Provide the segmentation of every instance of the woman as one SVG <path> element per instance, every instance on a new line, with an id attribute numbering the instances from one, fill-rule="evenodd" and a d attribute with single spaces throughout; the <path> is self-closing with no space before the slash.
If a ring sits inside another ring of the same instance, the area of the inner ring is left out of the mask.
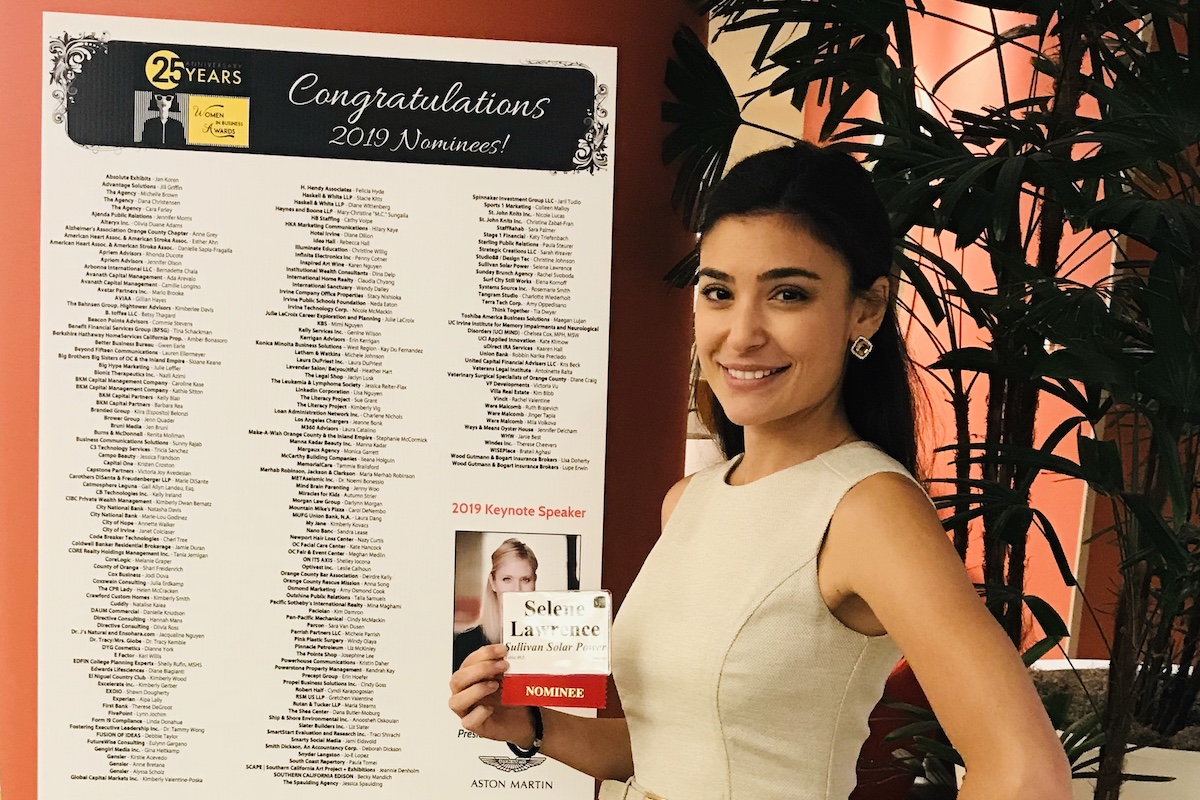
<path id="1" fill-rule="evenodd" d="M 730 461 L 684 479 L 669 491 L 663 505 L 663 533 L 630 591 L 614 626 L 613 669 L 626 718 L 591 720 L 500 705 L 495 691 L 507 666 L 503 644 L 474 652 L 451 680 L 451 706 L 469 731 L 541 751 L 608 783 L 600 796 L 673 800 L 801 798 L 845 799 L 855 786 L 855 761 L 888 672 L 903 652 L 967 767 L 962 800 L 1070 797 L 1067 760 L 1015 651 L 980 602 L 921 487 L 914 481 L 916 438 L 908 362 L 894 310 L 890 231 L 884 210 L 861 166 L 845 154 L 800 145 L 754 155 L 734 167 L 714 192 L 703 221 L 694 315 L 700 402 Z"/>
<path id="2" fill-rule="evenodd" d="M 491 558 L 492 568 L 483 586 L 479 624 L 456 635 L 453 644 L 453 669 L 458 670 L 467 656 L 484 646 L 502 641 L 502 610 L 499 595 L 511 591 L 536 591 L 538 561 L 532 549 L 518 539 L 509 538 L 493 551 Z"/>
<path id="3" fill-rule="evenodd" d="M 181 122 L 169 116 L 176 99 L 175 94 L 161 94 L 155 93 L 151 95 L 149 110 L 157 112 L 157 116 L 149 118 L 144 121 L 141 143 L 145 145 L 174 146 L 181 146 L 185 144 L 183 127 Z"/>

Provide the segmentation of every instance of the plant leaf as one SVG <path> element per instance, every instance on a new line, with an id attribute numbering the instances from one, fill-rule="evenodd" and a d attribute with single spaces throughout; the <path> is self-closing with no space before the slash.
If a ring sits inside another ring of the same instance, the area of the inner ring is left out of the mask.
<path id="1" fill-rule="evenodd" d="M 722 175 L 736 133 L 743 123 L 741 112 L 733 92 L 717 64 L 703 43 L 689 27 L 681 26 L 672 40 L 676 58 L 668 61 L 666 84 L 676 99 L 662 105 L 662 119 L 677 126 L 663 141 L 662 156 L 665 165 L 682 158 L 672 197 L 673 207 L 682 210 L 688 229 L 696 230 L 705 198 Z"/>
<path id="2" fill-rule="evenodd" d="M 1030 610 L 1034 618 L 1039 624 L 1048 638 L 1053 638 L 1057 641 L 1069 635 L 1069 629 L 1056 610 L 1040 597 L 1026 594 L 1023 599 L 1026 605 Z"/>
<path id="3" fill-rule="evenodd" d="M 1055 636 L 1048 636 L 1027 649 L 1022 655 L 1022 660 L 1026 667 L 1029 667 L 1043 656 L 1054 649 L 1061 640 L 1061 637 Z"/>

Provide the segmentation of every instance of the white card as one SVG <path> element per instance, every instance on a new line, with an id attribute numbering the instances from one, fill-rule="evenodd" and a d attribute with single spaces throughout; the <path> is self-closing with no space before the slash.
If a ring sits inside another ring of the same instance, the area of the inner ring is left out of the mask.
<path id="1" fill-rule="evenodd" d="M 502 595 L 503 607 L 504 642 L 508 648 L 509 674 L 573 675 L 610 673 L 611 596 L 607 590 L 594 591 L 507 592 Z"/>

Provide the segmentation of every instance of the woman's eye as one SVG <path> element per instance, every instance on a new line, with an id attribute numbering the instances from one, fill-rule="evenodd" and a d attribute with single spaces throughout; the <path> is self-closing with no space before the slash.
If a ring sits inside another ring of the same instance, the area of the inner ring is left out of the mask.
<path id="1" fill-rule="evenodd" d="M 796 287 L 781 287 L 774 292 L 774 298 L 785 302 L 799 302 L 809 299 L 808 293 Z"/>
<path id="2" fill-rule="evenodd" d="M 732 298 L 732 295 L 726 287 L 714 284 L 711 284 L 700 290 L 700 294 L 710 301 L 726 301 Z"/>

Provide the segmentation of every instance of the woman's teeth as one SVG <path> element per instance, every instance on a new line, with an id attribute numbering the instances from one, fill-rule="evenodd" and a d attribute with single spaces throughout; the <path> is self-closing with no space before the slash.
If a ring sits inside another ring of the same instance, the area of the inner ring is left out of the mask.
<path id="1" fill-rule="evenodd" d="M 732 377 L 739 380 L 753 380 L 763 378 L 781 371 L 781 368 L 764 370 L 748 371 L 736 370 L 727 368 L 727 370 Z"/>

